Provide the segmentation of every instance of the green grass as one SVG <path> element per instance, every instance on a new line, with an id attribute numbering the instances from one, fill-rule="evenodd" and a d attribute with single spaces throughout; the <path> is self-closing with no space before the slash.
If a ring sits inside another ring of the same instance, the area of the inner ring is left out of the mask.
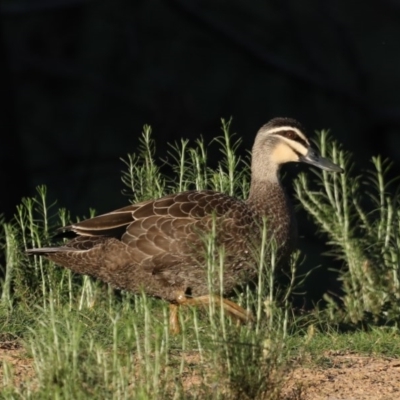
<path id="1" fill-rule="evenodd" d="M 335 332 L 317 332 L 305 347 L 305 351 L 311 355 L 316 357 L 327 352 L 335 354 L 352 353 L 356 353 L 361 355 L 376 356 L 395 357 L 396 358 L 400 356 L 400 346 L 399 333 L 396 329 L 390 328 L 374 327 L 367 331 L 361 330 L 349 333 Z"/>
<path id="2" fill-rule="evenodd" d="M 343 305 L 339 306 L 336 300 L 327 295 L 326 300 L 330 303 L 331 319 L 356 324 L 390 324 L 398 326 L 400 322 L 400 198 L 395 193 L 393 182 L 388 182 L 386 178 L 391 165 L 389 161 L 376 157 L 372 158 L 372 169 L 363 173 L 354 174 L 354 166 L 351 160 L 351 155 L 336 144 L 330 145 L 327 132 L 322 132 L 320 138 L 320 152 L 344 166 L 345 174 L 339 175 L 316 171 L 315 187 L 311 188 L 309 179 L 303 174 L 295 182 L 297 195 L 303 207 L 310 213 L 317 225 L 320 232 L 327 235 L 329 247 L 328 255 L 343 261 L 344 267 L 340 274 L 344 295 L 341 299 Z"/>
<path id="3" fill-rule="evenodd" d="M 4 224 L 0 244 L 6 263 L 4 279 L 1 283 L 0 316 L 0 352 L 2 343 L 14 342 L 21 346 L 20 354 L 34 367 L 34 373 L 22 382 L 9 362 L 3 361 L 1 399 L 239 399 L 282 399 L 281 390 L 284 380 L 299 362 L 328 365 L 331 352 L 344 352 L 391 357 L 400 357 L 399 322 L 399 204 L 389 194 L 385 179 L 388 164 L 376 158 L 367 183 L 352 173 L 351 157 L 323 133 L 319 137 L 319 146 L 324 154 L 345 167 L 346 173 L 342 176 L 316 172 L 314 180 L 302 174 L 295 182 L 298 199 L 327 239 L 327 265 L 330 257 L 341 260 L 344 268 L 339 274 L 343 287 L 343 297 L 338 301 L 326 295 L 327 305 L 298 316 L 288 301 L 302 279 L 294 277 L 302 255 L 295 254 L 292 260 L 290 283 L 283 287 L 277 286 L 276 271 L 261 257 L 267 243 L 260 245 L 260 279 L 257 290 L 246 289 L 234 299 L 256 314 L 253 325 L 238 326 L 224 315 L 217 303 L 205 309 L 181 309 L 182 334 L 172 337 L 168 330 L 168 306 L 163 302 L 149 297 L 111 290 L 107 285 L 87 277 L 77 276 L 40 257 L 26 258 L 23 249 L 48 245 L 55 228 L 71 221 L 68 212 L 47 204 L 46 188 L 39 186 L 36 198 L 24 199 L 16 212 L 15 220 Z M 154 145 L 149 127 L 145 127 L 138 153 L 127 157 L 122 178 L 126 193 L 133 202 L 183 190 L 210 188 L 244 198 L 249 190 L 249 160 L 236 156 L 239 143 L 229 132 L 229 123 L 223 121 L 223 135 L 213 143 L 221 148 L 221 162 L 214 170 L 208 167 L 206 145 L 201 139 L 192 144 L 184 140 L 170 147 L 167 163 L 174 173 L 172 178 L 162 175 L 159 161 L 154 160 Z M 220 260 L 208 259 L 210 273 L 220 273 Z"/>

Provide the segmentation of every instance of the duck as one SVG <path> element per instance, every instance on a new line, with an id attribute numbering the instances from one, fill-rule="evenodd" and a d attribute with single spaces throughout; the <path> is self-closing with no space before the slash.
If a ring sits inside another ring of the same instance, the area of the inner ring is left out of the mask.
<path id="1" fill-rule="evenodd" d="M 289 163 L 305 163 L 332 173 L 342 173 L 343 169 L 318 153 L 311 145 L 302 125 L 296 119 L 279 117 L 272 119 L 260 128 L 256 135 L 251 155 L 251 183 L 247 199 L 243 200 L 213 190 L 191 190 L 137 203 L 60 228 L 63 233 L 74 234 L 73 238 L 59 246 L 27 249 L 28 255 L 40 255 L 79 274 L 89 275 L 107 283 L 116 288 L 136 293 L 143 293 L 167 301 L 170 309 L 169 328 L 172 333 L 180 333 L 179 310 L 180 306 L 201 306 L 218 300 L 226 313 L 240 322 L 249 322 L 252 314 L 228 298 L 237 288 L 257 280 L 259 272 L 257 254 L 266 224 L 268 240 L 273 241 L 278 265 L 282 265 L 296 248 L 297 226 L 292 206 L 280 180 L 280 166 Z M 223 253 L 222 276 L 209 280 L 208 262 L 211 242 L 211 257 L 218 257 L 218 251 Z"/>

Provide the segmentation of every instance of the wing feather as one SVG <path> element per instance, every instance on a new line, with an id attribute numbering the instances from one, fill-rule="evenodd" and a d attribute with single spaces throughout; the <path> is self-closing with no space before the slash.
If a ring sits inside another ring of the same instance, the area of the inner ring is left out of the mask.
<path id="1" fill-rule="evenodd" d="M 135 260 L 154 273 L 166 271 L 174 265 L 194 262 L 196 249 L 200 252 L 204 243 L 201 233 L 210 231 L 215 217 L 220 221 L 219 235 L 221 243 L 233 241 L 229 232 L 233 225 L 237 225 L 239 220 L 243 221 L 244 214 L 248 211 L 247 205 L 239 200 L 217 192 L 209 191 L 189 191 L 173 195 L 166 196 L 157 200 L 151 200 L 128 206 L 63 228 L 64 231 L 72 231 L 80 236 L 70 244 L 77 249 L 85 249 L 96 242 L 96 238 L 85 242 L 84 237 L 115 237 L 130 248 L 129 252 L 135 253 Z M 239 228 L 246 229 L 245 225 Z"/>

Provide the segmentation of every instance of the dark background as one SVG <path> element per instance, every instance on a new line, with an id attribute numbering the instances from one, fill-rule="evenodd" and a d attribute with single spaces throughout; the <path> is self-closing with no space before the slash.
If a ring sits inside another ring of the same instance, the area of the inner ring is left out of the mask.
<path id="1" fill-rule="evenodd" d="M 357 168 L 365 168 L 372 154 L 381 154 L 397 162 L 393 174 L 398 173 L 400 114 L 400 3 L 393 0 L 350 2 L 346 0 L 272 0 L 268 1 L 218 0 L 95 0 L 9 0 L 1 2 L 0 95 L 2 99 L 0 144 L 0 211 L 9 219 L 23 196 L 33 195 L 37 184 L 46 184 L 51 197 L 75 215 L 88 215 L 89 206 L 101 213 L 128 204 L 121 192 L 120 172 L 124 167 L 119 158 L 136 149 L 143 124 L 151 124 L 158 147 L 158 157 L 163 155 L 166 141 L 203 136 L 207 142 L 220 133 L 220 118 L 233 117 L 233 130 L 243 137 L 243 150 L 250 149 L 256 132 L 263 123 L 274 116 L 290 116 L 298 119 L 311 131 L 328 127 L 345 148 L 355 153 Z M 321 241 L 313 238 L 315 227 L 300 214 L 300 230 L 309 259 L 317 258 L 324 249 Z M 211 159 L 220 157 L 211 153 Z"/>

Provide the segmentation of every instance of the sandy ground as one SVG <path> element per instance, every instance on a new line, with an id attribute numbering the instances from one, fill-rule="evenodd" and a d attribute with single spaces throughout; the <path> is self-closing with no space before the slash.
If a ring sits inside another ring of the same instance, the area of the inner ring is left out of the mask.
<path id="1" fill-rule="evenodd" d="M 393 400 L 400 399 L 400 359 L 383 358 L 364 356 L 353 354 L 338 354 L 332 353 L 325 356 L 319 361 L 318 366 L 299 366 L 294 369 L 284 388 L 283 399 L 298 400 L 362 400 L 366 399 L 381 400 Z M 27 358 L 25 351 L 14 342 L 6 343 L 2 342 L 0 346 L 0 388 L 8 381 L 5 375 L 4 360 L 13 371 L 13 385 L 22 386 L 27 381 L 36 379 L 32 359 Z"/>
<path id="2" fill-rule="evenodd" d="M 300 367 L 294 369 L 293 374 L 288 381 L 285 390 L 285 394 L 290 394 L 301 393 L 300 400 L 364 400 L 368 399 L 379 400 L 395 400 L 400 399 L 400 359 L 379 358 L 354 354 L 347 354 L 341 355 L 332 353 L 325 356 L 320 366 Z"/>

